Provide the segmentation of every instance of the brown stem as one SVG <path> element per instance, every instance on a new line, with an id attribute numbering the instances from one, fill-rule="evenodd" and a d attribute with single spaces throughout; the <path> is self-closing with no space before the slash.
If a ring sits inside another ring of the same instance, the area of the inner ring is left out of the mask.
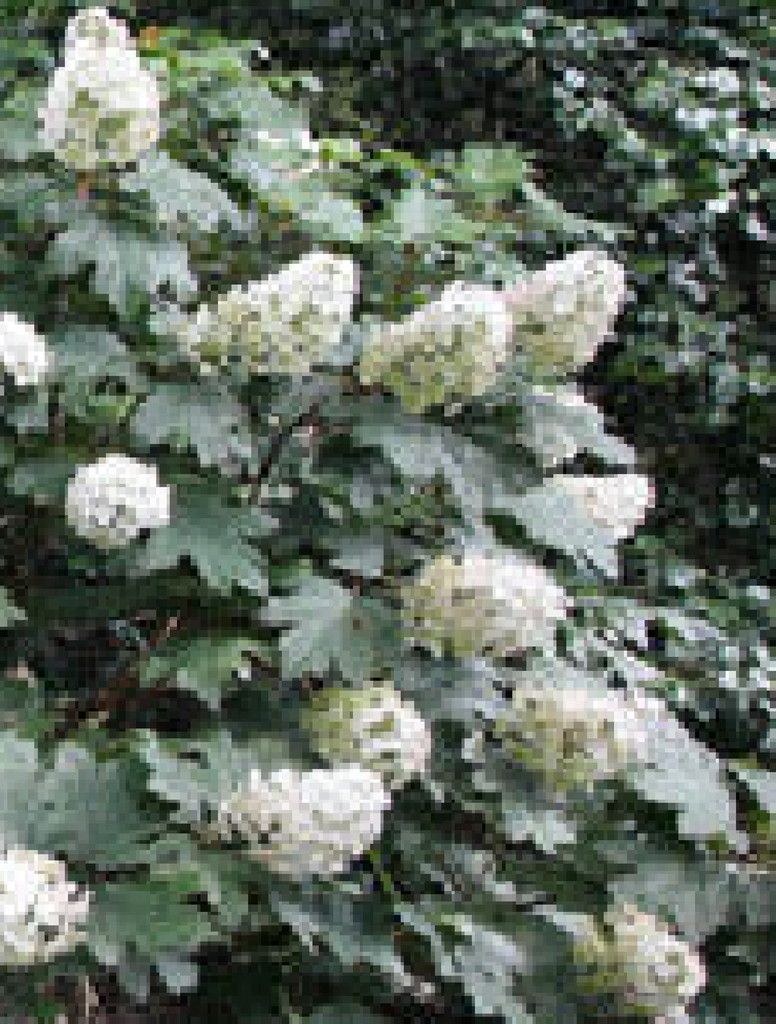
<path id="1" fill-rule="evenodd" d="M 74 701 L 66 710 L 64 720 L 51 731 L 51 738 L 56 741 L 61 741 L 79 729 L 83 724 L 96 725 L 104 723 L 122 706 L 128 695 L 137 689 L 138 677 L 136 664 L 129 670 L 120 674 L 99 690 L 95 695 L 80 701 Z M 171 615 L 160 630 L 153 635 L 143 657 L 148 657 L 157 647 L 168 639 L 180 628 L 180 617 Z M 149 690 L 149 694 L 163 692 L 163 688 L 156 687 Z"/>

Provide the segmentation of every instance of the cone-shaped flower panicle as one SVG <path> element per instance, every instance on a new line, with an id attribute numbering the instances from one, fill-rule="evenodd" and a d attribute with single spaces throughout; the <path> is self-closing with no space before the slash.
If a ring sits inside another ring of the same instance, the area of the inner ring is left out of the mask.
<path id="1" fill-rule="evenodd" d="M 170 519 L 170 488 L 159 484 L 156 467 L 147 465 L 125 455 L 112 454 L 104 456 L 91 465 L 80 467 L 68 483 L 66 502 L 66 519 L 77 534 L 104 549 L 122 547 L 138 536 L 141 530 L 157 528 L 168 524 Z"/>
<path id="2" fill-rule="evenodd" d="M 464 400 L 484 394 L 497 382 L 507 366 L 512 351 L 510 321 L 505 301 L 501 294 L 483 285 L 454 282 L 446 287 L 439 298 L 426 304 L 400 322 L 379 325 L 368 331 L 360 361 L 359 374 L 362 384 L 380 384 L 395 394 L 408 411 L 419 412 L 430 406 L 456 400 Z"/>
<path id="3" fill-rule="evenodd" d="M 447 653 L 462 657 L 484 654 L 502 656 L 512 651 L 552 644 L 556 623 L 565 616 L 567 604 L 565 592 L 542 567 L 527 558 L 505 551 L 467 549 L 462 554 L 444 553 L 425 566 L 418 577 L 406 587 L 403 604 L 406 629 L 410 639 L 439 655 Z"/>
<path id="4" fill-rule="evenodd" d="M 586 516 L 593 526 L 601 528 L 616 542 L 630 537 L 644 521 L 647 513 L 654 504 L 655 496 L 652 484 L 648 477 L 633 472 L 602 476 L 588 475 L 555 475 L 540 486 L 548 498 L 561 497 L 569 502 L 579 514 Z"/>
<path id="5" fill-rule="evenodd" d="M 380 774 L 390 788 L 399 788 L 413 777 L 424 772 L 431 749 L 431 735 L 427 725 L 410 700 L 403 699 L 400 693 L 388 683 L 371 683 L 360 689 L 330 689 L 316 696 L 311 703 L 307 718 L 313 746 L 330 763 L 357 763 Z"/>
<path id="6" fill-rule="evenodd" d="M 381 833 L 383 817 L 390 804 L 390 795 L 380 775 L 354 764 L 324 769 L 299 770 L 294 768 L 280 768 L 264 776 L 258 769 L 251 772 L 245 785 L 222 802 L 219 813 L 220 829 L 226 837 L 236 831 L 248 844 L 247 854 L 278 873 L 297 878 L 313 875 L 332 876 L 347 870 L 351 862 L 371 846 Z"/>
<path id="7" fill-rule="evenodd" d="M 214 308 L 203 305 L 180 333 L 181 344 L 192 361 L 220 365 L 236 362 L 248 367 L 252 373 L 302 375 L 335 351 L 351 318 L 358 281 L 357 267 L 351 259 L 322 252 L 311 252 L 261 281 L 234 287 L 217 301 Z"/>
<path id="8" fill-rule="evenodd" d="M 0 313 L 0 368 L 11 375 L 19 387 L 41 384 L 50 363 L 49 353 L 44 339 L 38 335 L 32 325 L 21 320 L 15 313 Z"/>
<path id="9" fill-rule="evenodd" d="M 103 166 L 126 166 L 156 143 L 160 133 L 160 96 L 157 82 L 153 74 L 143 66 L 125 24 L 110 17 L 105 8 L 93 7 L 82 11 L 72 17 L 66 31 L 63 63 L 53 72 L 39 115 L 42 142 L 62 162 L 78 171 L 91 171 Z"/>
<path id="10" fill-rule="evenodd" d="M 515 341 L 524 354 L 532 370 L 540 376 L 558 376 L 574 371 L 591 361 L 600 344 L 609 336 L 626 294 L 625 272 L 622 266 L 601 250 L 581 249 L 560 260 L 550 262 L 541 270 L 528 275 L 505 294 L 512 319 Z"/>
<path id="11" fill-rule="evenodd" d="M 65 864 L 34 850 L 11 848 L 0 856 L 0 964 L 14 967 L 27 966 L 48 961 L 54 957 L 71 949 L 83 939 L 83 926 L 89 913 L 89 892 L 68 879 Z"/>
<path id="12" fill-rule="evenodd" d="M 612 996 L 618 1000 L 623 1015 L 633 1015 L 666 1024 L 683 1020 L 685 1009 L 706 984 L 706 970 L 696 950 L 659 919 L 624 901 L 611 907 L 604 918 L 605 930 L 592 923 L 575 941 L 575 956 L 585 975 L 585 984 L 593 991 Z"/>
<path id="13" fill-rule="evenodd" d="M 496 722 L 494 730 L 509 751 L 525 766 L 540 773 L 551 788 L 561 791 L 571 788 L 588 788 L 598 779 L 616 776 L 635 766 L 649 762 L 649 729 L 659 703 L 643 701 L 614 690 L 595 692 L 582 686 L 552 686 L 543 681 L 535 686 L 527 685 L 517 688 L 512 695 L 510 712 Z"/>

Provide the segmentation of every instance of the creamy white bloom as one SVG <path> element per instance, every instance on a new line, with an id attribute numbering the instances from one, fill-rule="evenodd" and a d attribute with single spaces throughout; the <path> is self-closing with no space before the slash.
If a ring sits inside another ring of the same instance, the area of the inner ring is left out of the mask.
<path id="1" fill-rule="evenodd" d="M 254 374 L 304 374 L 335 350 L 351 317 L 358 281 L 357 267 L 351 259 L 322 252 L 311 252 L 261 281 L 234 287 L 218 300 L 214 309 L 203 306 L 181 332 L 180 341 L 190 358 L 208 363 L 227 364 L 233 359 L 246 364 Z"/>
<path id="2" fill-rule="evenodd" d="M 640 911 L 635 905 L 626 902 L 610 907 L 604 918 L 606 932 L 593 923 L 577 937 L 575 944 L 575 953 L 579 963 L 588 969 L 587 983 L 592 989 L 612 993 L 619 1000 L 622 1010 L 649 1017 L 662 1024 L 683 1021 L 685 1009 L 706 984 L 705 967 L 697 951 L 654 915 Z"/>
<path id="3" fill-rule="evenodd" d="M 541 492 L 550 502 L 559 499 L 566 501 L 587 518 L 595 526 L 605 530 L 614 543 L 631 536 L 637 527 L 642 524 L 649 509 L 653 506 L 655 497 L 652 483 L 648 477 L 633 472 L 602 476 L 557 474 L 541 484 Z"/>
<path id="4" fill-rule="evenodd" d="M 506 293 L 515 339 L 533 369 L 541 374 L 563 374 L 589 363 L 599 346 L 609 335 L 626 296 L 626 283 L 624 268 L 604 252 L 593 249 L 581 249 L 560 260 L 550 262 L 541 270 L 527 276 Z"/>
<path id="5" fill-rule="evenodd" d="M 126 22 L 112 18 L 106 7 L 94 6 L 82 10 L 72 16 L 68 22 L 65 32 L 64 47 L 66 56 L 74 52 L 81 46 L 88 45 L 98 48 L 110 49 L 115 48 L 129 48 L 133 45 Z"/>
<path id="6" fill-rule="evenodd" d="M 46 961 L 74 947 L 83 937 L 82 929 L 89 912 L 89 892 L 67 879 L 65 865 L 59 861 L 33 850 L 10 848 L 0 858 L 0 964 L 8 966 L 25 966 Z"/>
<path id="7" fill-rule="evenodd" d="M 360 361 L 359 376 L 363 384 L 382 384 L 395 394 L 409 411 L 420 412 L 429 406 L 452 400 L 468 399 L 483 394 L 496 383 L 506 367 L 512 351 L 510 320 L 505 301 L 501 294 L 486 286 L 457 281 L 447 286 L 439 298 L 421 307 L 400 322 L 376 326 L 368 334 Z"/>
<path id="8" fill-rule="evenodd" d="M 15 379 L 16 384 L 20 386 L 36 385 L 41 383 L 50 364 L 50 356 L 45 342 L 32 325 L 22 320 L 14 313 L 1 313 L 0 318 L 0 366 Z"/>
<path id="9" fill-rule="evenodd" d="M 125 24 L 111 18 L 104 8 L 94 7 L 72 17 L 66 31 L 63 63 L 53 73 L 39 114 L 42 142 L 64 163 L 79 171 L 93 170 L 102 165 L 125 166 L 156 143 L 160 133 L 160 96 L 156 78 L 141 63 Z"/>
<path id="10" fill-rule="evenodd" d="M 246 785 L 223 801 L 219 810 L 219 824 L 224 836 L 235 830 L 249 842 L 248 854 L 274 871 L 296 878 L 312 875 L 331 876 L 346 871 L 352 860 L 367 850 L 380 835 L 384 814 L 390 805 L 390 797 L 380 775 L 354 764 L 324 769 L 300 770 L 292 768 L 278 769 L 265 776 L 258 769 L 251 772 Z"/>
<path id="11" fill-rule="evenodd" d="M 91 465 L 80 467 L 68 483 L 66 502 L 66 520 L 80 536 L 105 549 L 124 546 L 139 535 L 141 530 L 157 528 L 168 524 L 170 519 L 170 486 L 160 486 L 156 467 L 144 464 L 133 458 L 118 453 L 104 456 Z"/>
<path id="12" fill-rule="evenodd" d="M 541 566 L 526 558 L 507 551 L 495 552 L 483 549 L 467 549 L 461 554 L 446 553 L 439 556 L 426 565 L 418 577 L 404 591 L 404 617 L 409 638 L 440 655 L 447 649 L 457 656 L 464 657 L 484 653 L 502 655 L 514 650 L 551 644 L 556 623 L 565 616 L 567 605 L 565 592 Z"/>
<path id="13" fill-rule="evenodd" d="M 512 695 L 510 713 L 496 722 L 494 732 L 520 761 L 540 773 L 551 786 L 560 790 L 572 787 L 588 787 L 597 779 L 615 776 L 632 767 L 649 762 L 649 729 L 655 718 L 655 706 L 619 691 L 607 690 L 595 692 L 583 686 L 556 686 L 543 682 L 518 688 Z"/>
<path id="14" fill-rule="evenodd" d="M 331 763 L 356 763 L 381 774 L 390 788 L 399 788 L 411 778 L 424 772 L 431 749 L 431 735 L 427 725 L 411 701 L 403 699 L 400 693 L 388 683 L 374 683 L 357 690 L 336 689 L 323 692 L 311 701 L 307 719 L 314 748 Z"/>

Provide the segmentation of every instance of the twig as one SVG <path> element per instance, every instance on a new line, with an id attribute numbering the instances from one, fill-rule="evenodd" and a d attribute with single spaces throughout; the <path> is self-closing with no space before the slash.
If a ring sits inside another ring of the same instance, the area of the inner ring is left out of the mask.
<path id="1" fill-rule="evenodd" d="M 50 733 L 52 740 L 61 741 L 76 731 L 84 724 L 91 726 L 101 725 L 115 713 L 130 692 L 136 689 L 138 680 L 137 662 L 132 668 L 120 674 L 96 693 L 83 701 L 75 701 L 68 707 L 64 720 Z M 180 627 L 180 617 L 171 615 L 160 630 L 152 636 L 143 657 L 148 658 L 158 646 L 170 638 Z"/>

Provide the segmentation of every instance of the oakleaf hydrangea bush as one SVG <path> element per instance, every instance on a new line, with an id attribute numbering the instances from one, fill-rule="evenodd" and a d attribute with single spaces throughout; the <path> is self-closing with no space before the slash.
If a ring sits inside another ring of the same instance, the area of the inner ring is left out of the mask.
<path id="1" fill-rule="evenodd" d="M 357 140 L 314 137 L 296 81 L 255 71 L 240 44 L 203 46 L 185 31 L 141 36 L 101 7 L 74 14 L 47 81 L 14 81 L 1 115 L 15 129 L 0 141 L 1 473 L 0 1000 L 43 1016 L 59 979 L 110 978 L 141 1004 L 160 991 L 204 999 L 210 1019 L 271 1021 L 384 1019 L 538 1022 L 733 1020 L 742 994 L 729 979 L 730 928 L 752 973 L 765 969 L 773 849 L 766 756 L 719 749 L 693 716 L 692 693 L 734 690 L 753 699 L 767 687 L 768 651 L 733 635 L 701 587 L 689 612 L 674 581 L 685 569 L 652 537 L 651 573 L 632 579 L 658 498 L 636 457 L 577 390 L 574 375 L 611 336 L 627 298 L 624 271 L 599 239 L 566 238 L 567 256 L 528 273 L 515 257 L 519 227 L 456 208 L 442 181 L 420 164 L 379 210 L 365 199 L 371 160 L 396 160 L 378 147 L 362 160 Z M 453 260 L 429 266 L 396 227 L 428 204 L 451 222 Z M 524 229 L 547 212 L 527 199 Z M 317 159 L 298 174 L 303 148 Z"/>

